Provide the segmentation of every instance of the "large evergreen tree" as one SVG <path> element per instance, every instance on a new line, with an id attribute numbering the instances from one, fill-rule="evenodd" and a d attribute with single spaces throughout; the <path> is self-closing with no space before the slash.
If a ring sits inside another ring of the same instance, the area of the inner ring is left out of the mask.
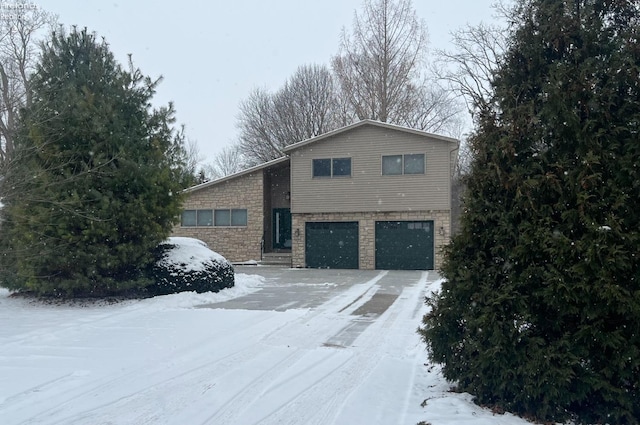
<path id="1" fill-rule="evenodd" d="M 105 41 L 96 41 L 96 35 L 74 29 L 68 34 L 58 33 L 44 46 L 40 62 L 31 82 L 32 102 L 23 112 L 16 143 L 16 155 L 5 181 L 2 264 L 2 283 L 12 288 L 54 295 L 104 295 L 137 288 L 146 284 L 144 269 L 151 259 L 151 250 L 169 234 L 181 204 L 181 191 L 188 177 L 184 167 L 185 152 L 181 133 L 173 130 L 173 106 L 153 110 L 150 104 L 157 82 L 145 77 L 131 65 L 126 71 L 114 59 Z"/>
<path id="2" fill-rule="evenodd" d="M 640 14 L 637 0 L 521 0 L 512 13 L 515 24 L 505 59 L 493 85 L 495 103 L 483 112 L 471 141 L 475 155 L 468 181 L 461 232 L 450 244 L 442 271 L 446 280 L 440 293 L 429 302 L 433 309 L 424 318 L 421 331 L 433 360 L 442 364 L 445 377 L 458 383 L 460 389 L 475 394 L 479 403 L 495 405 L 543 420 L 575 419 L 579 423 L 640 423 Z"/>

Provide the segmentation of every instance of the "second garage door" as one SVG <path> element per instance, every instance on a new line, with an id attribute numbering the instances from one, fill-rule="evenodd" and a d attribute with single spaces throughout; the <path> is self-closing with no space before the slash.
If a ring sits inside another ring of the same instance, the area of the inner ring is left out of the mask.
<path id="1" fill-rule="evenodd" d="M 359 253 L 358 222 L 307 222 L 305 228 L 305 259 L 307 267 L 315 268 L 358 269 L 359 265 Z"/>
<path id="2" fill-rule="evenodd" d="M 434 250 L 433 221 L 377 221 L 375 231 L 375 261 L 376 269 L 399 270 L 432 270 L 434 266 Z"/>

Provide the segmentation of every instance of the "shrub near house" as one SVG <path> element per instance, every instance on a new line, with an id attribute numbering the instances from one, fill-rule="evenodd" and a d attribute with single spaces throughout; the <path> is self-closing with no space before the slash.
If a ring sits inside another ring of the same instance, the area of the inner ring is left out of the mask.
<path id="1" fill-rule="evenodd" d="M 146 288 L 150 295 L 162 295 L 186 291 L 195 291 L 199 293 L 211 291 L 215 292 L 234 286 L 234 270 L 232 266 L 225 258 L 209 249 L 205 243 L 197 239 L 178 237 L 173 237 L 159 245 L 156 254 L 157 259 L 152 268 L 151 273 L 154 283 Z"/>

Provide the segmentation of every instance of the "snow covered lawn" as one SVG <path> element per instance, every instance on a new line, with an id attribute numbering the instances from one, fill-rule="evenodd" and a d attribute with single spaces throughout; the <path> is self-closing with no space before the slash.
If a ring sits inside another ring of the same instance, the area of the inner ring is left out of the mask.
<path id="1" fill-rule="evenodd" d="M 246 274 L 236 274 L 236 287 L 214 294 L 184 293 L 116 304 L 49 305 L 11 296 L 0 288 L 0 423 L 4 425 L 31 424 L 136 424 L 319 424 L 415 424 L 421 421 L 437 424 L 524 424 L 528 423 L 511 415 L 495 415 L 474 405 L 469 395 L 452 393 L 436 367 L 426 365 L 426 352 L 415 331 L 425 310 L 423 296 L 440 286 L 435 273 L 372 272 L 368 275 L 344 275 L 348 281 L 313 281 L 305 269 L 288 275 L 300 277 L 292 281 Z M 302 291 L 323 296 L 302 309 L 300 301 L 284 302 L 294 308 L 239 308 L 241 301 L 272 297 L 272 293 L 291 294 L 293 300 L 301 300 Z M 378 315 L 374 310 L 387 301 L 391 305 Z M 391 292 L 389 282 L 395 282 Z"/>

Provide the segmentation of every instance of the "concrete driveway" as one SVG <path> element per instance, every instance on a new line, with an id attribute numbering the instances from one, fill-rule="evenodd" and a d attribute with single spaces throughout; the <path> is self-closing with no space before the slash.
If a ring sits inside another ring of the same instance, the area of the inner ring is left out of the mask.
<path id="1" fill-rule="evenodd" d="M 441 278 L 436 271 L 392 271 L 368 270 L 299 269 L 284 268 L 269 266 L 236 266 L 236 273 L 255 274 L 265 277 L 265 285 L 257 292 L 221 303 L 201 305 L 200 308 L 251 310 L 285 311 L 291 309 L 317 309 L 324 305 L 331 304 L 338 313 L 347 312 L 351 319 L 339 333 L 325 344 L 329 346 L 348 346 L 371 324 L 396 302 L 406 288 L 420 284 L 426 286 Z"/>

